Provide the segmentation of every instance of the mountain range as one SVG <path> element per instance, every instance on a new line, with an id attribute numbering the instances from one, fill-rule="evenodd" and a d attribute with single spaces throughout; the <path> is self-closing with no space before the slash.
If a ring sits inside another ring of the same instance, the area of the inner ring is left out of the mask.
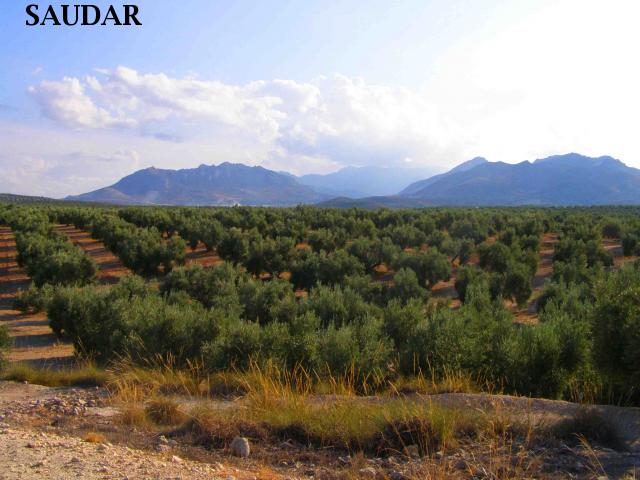
<path id="1" fill-rule="evenodd" d="M 410 183 L 431 174 L 433 170 L 424 168 L 348 167 L 326 175 L 306 175 L 298 177 L 286 172 L 277 172 L 263 168 L 225 162 L 219 165 L 201 165 L 197 168 L 176 170 L 149 168 L 135 172 L 111 186 L 76 196 L 69 196 L 66 200 L 99 202 L 117 204 L 204 205 L 268 205 L 277 206 L 303 204 L 313 204 L 339 196 L 352 197 L 382 196 L 394 194 Z"/>
<path id="2" fill-rule="evenodd" d="M 262 205 L 279 206 L 306 203 L 316 203 L 329 198 L 302 184 L 295 177 L 258 166 L 253 167 L 225 162 L 219 165 L 201 165 L 197 168 L 176 170 L 149 168 L 141 170 L 123 178 L 114 185 L 81 195 L 68 197 L 67 200 L 100 202 L 116 204 L 178 205 L 194 206 L 199 205 Z"/>
<path id="3" fill-rule="evenodd" d="M 640 204 L 640 171 L 608 156 L 594 158 L 571 153 L 514 164 L 488 161 L 480 156 L 463 163 L 448 172 L 427 177 L 424 170 L 407 168 L 349 167 L 327 175 L 308 175 L 297 177 L 287 173 L 239 164 L 202 165 L 195 169 L 172 170 L 149 168 L 135 172 L 109 187 L 66 199 L 117 204 L 180 205 L 268 205 L 277 206 L 307 204 L 336 207 L 413 207 L 449 205 L 454 206 L 577 205 Z"/>

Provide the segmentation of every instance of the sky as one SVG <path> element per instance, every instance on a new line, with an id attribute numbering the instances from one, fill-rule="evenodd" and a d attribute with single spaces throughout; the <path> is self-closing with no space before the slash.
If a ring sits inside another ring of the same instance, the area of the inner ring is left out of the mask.
<path id="1" fill-rule="evenodd" d="M 638 59 L 640 2 L 636 0 L 397 0 L 251 0 L 138 0 L 142 27 L 26 27 L 26 0 L 0 1 L 0 192 L 62 197 L 107 186 L 133 171 L 146 167 L 187 168 L 230 161 L 301 174 L 331 172 L 346 166 L 422 167 L 438 173 L 476 156 L 512 163 L 573 151 L 592 156 L 611 155 L 631 166 L 640 167 L 640 145 L 637 118 L 640 111 L 640 63 Z M 89 2 L 106 9 L 110 3 L 96 0 Z M 41 17 L 49 3 L 39 3 Z"/>

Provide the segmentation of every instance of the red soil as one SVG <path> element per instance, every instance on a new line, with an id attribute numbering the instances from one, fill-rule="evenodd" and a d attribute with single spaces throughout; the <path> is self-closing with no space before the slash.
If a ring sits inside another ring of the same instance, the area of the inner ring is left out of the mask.
<path id="1" fill-rule="evenodd" d="M 195 250 L 191 250 L 191 248 L 188 248 L 186 253 L 185 262 L 187 265 L 194 264 L 198 264 L 207 267 L 216 265 L 222 263 L 223 261 L 215 252 L 211 252 L 207 251 L 205 245 L 201 242 L 200 242 Z"/>

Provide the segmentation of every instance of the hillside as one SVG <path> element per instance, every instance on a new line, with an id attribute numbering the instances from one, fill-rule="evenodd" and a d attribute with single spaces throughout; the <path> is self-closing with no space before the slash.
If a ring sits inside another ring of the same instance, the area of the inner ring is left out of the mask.
<path id="1" fill-rule="evenodd" d="M 628 167 L 620 161 L 608 156 L 594 158 L 572 153 L 554 156 L 532 162 L 527 161 L 516 164 L 482 161 L 471 168 L 455 169 L 430 181 L 413 185 L 404 190 L 400 195 L 435 205 L 557 205 L 561 206 L 576 205 L 640 204 L 640 170 Z"/>
<path id="2" fill-rule="evenodd" d="M 67 200 L 89 201 L 118 204 L 178 205 L 293 205 L 301 203 L 315 203 L 327 198 L 307 186 L 300 184 L 295 178 L 260 167 L 251 167 L 241 164 L 223 163 L 219 165 L 201 165 L 197 168 L 177 170 L 159 169 L 153 167 L 138 171 L 122 179 L 112 186 L 76 196 L 67 197 Z"/>
<path id="3" fill-rule="evenodd" d="M 483 157 L 475 157 L 475 158 L 459 165 L 447 172 L 424 179 L 411 184 L 398 194 L 402 196 L 411 196 L 442 179 L 443 179 L 456 173 L 467 171 L 479 165 L 483 165 L 489 162 Z"/>

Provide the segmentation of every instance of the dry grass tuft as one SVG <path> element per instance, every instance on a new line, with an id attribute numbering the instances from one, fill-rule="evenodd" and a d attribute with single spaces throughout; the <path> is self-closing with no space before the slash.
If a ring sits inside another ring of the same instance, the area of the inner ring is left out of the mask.
<path id="1" fill-rule="evenodd" d="M 84 441 L 90 443 L 104 443 L 106 442 L 106 438 L 103 434 L 96 432 L 87 432 L 84 437 Z"/>
<path id="2" fill-rule="evenodd" d="M 33 384 L 54 387 L 81 387 L 102 386 L 106 384 L 108 376 L 107 372 L 90 363 L 77 366 L 71 369 L 57 369 L 36 367 L 23 363 L 15 363 L 7 365 L 0 376 L 2 380 L 9 381 L 26 382 Z"/>
<path id="3" fill-rule="evenodd" d="M 261 425 L 252 422 L 245 418 L 236 411 L 224 411 L 205 405 L 201 405 L 192 412 L 189 418 L 182 427 L 174 432 L 175 435 L 188 435 L 194 443 L 209 448 L 227 448 L 236 436 L 243 436 L 255 441 L 259 441 L 268 439 L 268 433 Z"/>
<path id="4" fill-rule="evenodd" d="M 157 395 L 200 395 L 200 379 L 203 375 L 200 365 L 192 364 L 184 369 L 176 368 L 172 359 L 159 358 L 155 361 L 144 366 L 137 365 L 129 359 L 123 359 L 112 366 L 109 370 L 109 381 L 108 386 L 109 390 L 122 396 L 131 397 L 133 393 L 140 394 L 144 399 Z"/>
<path id="5" fill-rule="evenodd" d="M 429 376 L 425 376 L 420 370 L 416 375 L 409 377 L 400 377 L 388 383 L 390 392 L 401 395 L 414 394 L 424 394 L 426 395 L 448 393 L 470 393 L 479 391 L 478 386 L 478 380 L 472 378 L 468 373 L 446 370 L 443 375 L 436 376 L 435 372 L 431 372 Z"/>
<path id="6" fill-rule="evenodd" d="M 201 382 L 201 392 L 206 393 L 214 397 L 233 398 L 243 397 L 249 390 L 246 377 L 239 373 L 235 372 L 219 372 L 207 377 L 207 378 Z"/>
<path id="7" fill-rule="evenodd" d="M 304 445 L 352 451 L 383 452 L 404 452 L 408 445 L 417 445 L 421 454 L 429 454 L 464 439 L 475 436 L 485 422 L 477 412 L 447 409 L 433 405 L 424 398 L 358 397 L 347 381 L 334 380 L 335 391 L 321 396 L 314 393 L 314 385 L 304 373 L 279 375 L 273 375 L 265 371 L 253 370 L 251 381 L 246 382 L 248 390 L 239 408 L 221 410 L 218 405 L 204 402 L 191 413 L 191 418 L 179 432 L 183 434 L 191 434 L 198 443 L 218 447 L 225 446 L 236 434 L 256 439 L 291 440 Z"/>
<path id="8" fill-rule="evenodd" d="M 126 426 L 145 427 L 149 426 L 150 422 L 143 407 L 137 404 L 131 403 L 126 404 L 119 405 L 120 415 L 118 418 L 121 423 Z"/>
<path id="9" fill-rule="evenodd" d="M 156 424 L 166 426 L 177 425 L 183 423 L 187 417 L 185 413 L 181 410 L 178 402 L 170 398 L 162 397 L 161 397 L 148 401 L 144 409 L 144 410 L 147 417 Z"/>

